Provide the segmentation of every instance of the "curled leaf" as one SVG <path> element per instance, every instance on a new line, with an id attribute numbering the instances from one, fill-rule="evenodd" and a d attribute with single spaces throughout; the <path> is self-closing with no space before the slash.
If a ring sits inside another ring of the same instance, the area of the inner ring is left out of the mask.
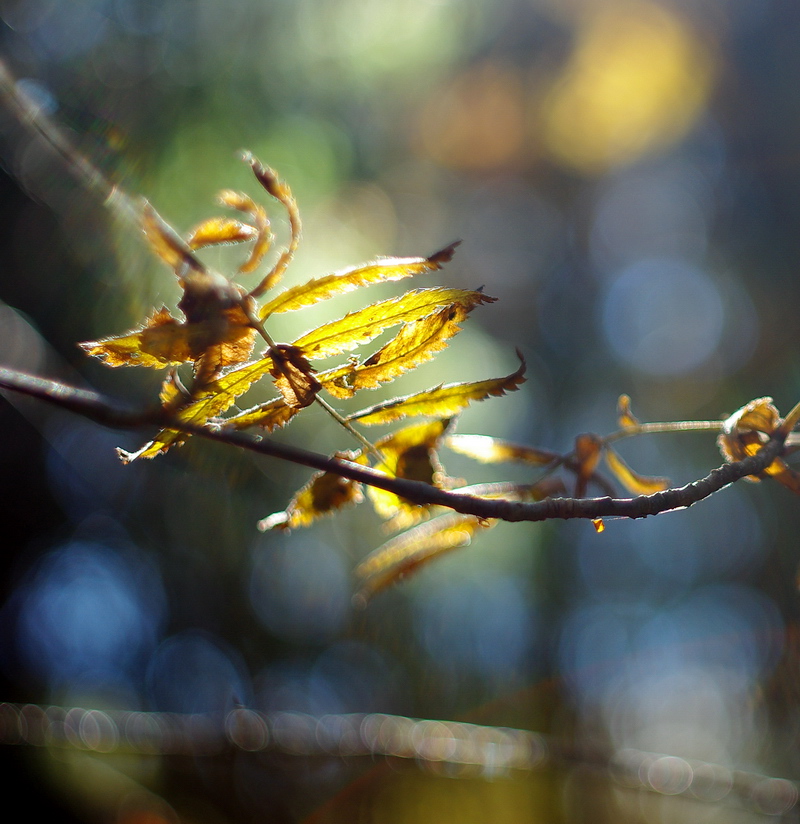
<path id="1" fill-rule="evenodd" d="M 618 424 L 620 428 L 625 429 L 635 427 L 640 425 L 640 421 L 631 413 L 631 399 L 626 393 L 619 396 L 617 407 L 618 417 Z"/>
<path id="2" fill-rule="evenodd" d="M 310 405 L 321 387 L 320 383 L 314 375 L 315 370 L 311 367 L 302 350 L 296 346 L 285 344 L 278 344 L 271 352 L 273 363 L 271 373 L 275 379 L 275 384 L 287 405 L 293 408 L 303 408 Z"/>
<path id="3" fill-rule="evenodd" d="M 451 419 L 441 419 L 405 427 L 377 441 L 375 447 L 383 457 L 383 461 L 377 468 L 391 476 L 441 486 L 445 476 L 444 470 L 439 461 L 436 452 L 441 439 L 452 423 Z M 394 528 L 402 528 L 418 521 L 421 514 L 420 507 L 410 504 L 392 492 L 374 487 L 368 487 L 367 493 L 378 515 L 385 519 L 395 518 Z"/>
<path id="4" fill-rule="evenodd" d="M 319 472 L 314 475 L 309 482 L 295 494 L 285 511 L 274 513 L 258 523 L 258 527 L 262 532 L 274 529 L 289 530 L 310 525 L 319 518 L 332 513 L 346 506 L 359 504 L 363 499 L 361 484 L 329 472 Z M 355 452 L 336 453 L 333 457 L 353 460 L 358 456 Z"/>
<path id="5" fill-rule="evenodd" d="M 782 426 L 779 413 L 769 396 L 751 401 L 723 422 L 722 431 L 717 440 L 718 446 L 727 461 L 739 461 L 751 455 L 757 454 L 768 438 Z M 800 473 L 790 468 L 782 458 L 777 458 L 758 476 L 747 476 L 748 480 L 756 482 L 769 475 L 796 494 L 800 494 Z"/>
<path id="6" fill-rule="evenodd" d="M 191 231 L 187 239 L 187 244 L 191 249 L 196 250 L 211 245 L 224 245 L 249 241 L 256 237 L 257 231 L 251 226 L 235 219 L 222 217 L 217 217 L 203 221 Z"/>
<path id="7" fill-rule="evenodd" d="M 251 153 L 245 152 L 242 159 L 250 165 L 257 180 L 271 196 L 281 202 L 287 212 L 291 233 L 289 245 L 281 254 L 273 267 L 256 287 L 251 292 L 251 296 L 259 296 L 276 285 L 291 261 L 298 247 L 301 233 L 301 223 L 299 211 L 295 200 L 288 185 L 279 179 L 275 171 L 259 162 Z M 261 243 L 257 243 L 250 261 L 246 263 L 242 271 L 252 271 L 257 265 L 269 245 L 269 234 L 261 234 Z M 267 315 L 261 315 L 263 320 Z"/>
<path id="8" fill-rule="evenodd" d="M 270 229 L 270 223 L 265 210 L 262 206 L 256 203 L 247 195 L 229 190 L 224 190 L 217 195 L 221 203 L 251 216 L 256 226 L 254 233 L 256 239 L 249 258 L 239 267 L 239 271 L 246 274 L 255 270 L 259 265 L 270 248 L 273 239 Z"/>

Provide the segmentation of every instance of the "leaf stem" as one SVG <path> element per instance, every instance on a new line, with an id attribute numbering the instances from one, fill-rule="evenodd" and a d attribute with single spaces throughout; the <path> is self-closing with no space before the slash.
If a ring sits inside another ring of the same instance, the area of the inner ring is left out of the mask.
<path id="1" fill-rule="evenodd" d="M 717 432 L 721 430 L 722 424 L 721 420 L 715 421 L 685 421 L 641 423 L 621 429 L 602 438 L 603 443 L 607 444 L 630 437 L 646 434 L 655 434 L 690 431 L 696 431 Z"/>

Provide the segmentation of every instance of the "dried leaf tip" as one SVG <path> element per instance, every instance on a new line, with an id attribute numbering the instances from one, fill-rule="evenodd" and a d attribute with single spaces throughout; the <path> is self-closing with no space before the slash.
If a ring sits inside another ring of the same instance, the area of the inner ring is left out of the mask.
<path id="1" fill-rule="evenodd" d="M 452 260 L 455 250 L 462 242 L 460 239 L 453 242 L 447 246 L 431 255 L 428 259 L 430 263 L 435 265 L 437 269 L 442 267 L 442 265 Z"/>

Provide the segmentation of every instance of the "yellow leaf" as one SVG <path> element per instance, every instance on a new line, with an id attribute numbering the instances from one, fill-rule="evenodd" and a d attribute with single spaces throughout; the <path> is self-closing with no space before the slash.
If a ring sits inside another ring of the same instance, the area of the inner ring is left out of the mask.
<path id="1" fill-rule="evenodd" d="M 191 231 L 187 239 L 187 244 L 191 249 L 196 250 L 211 245 L 230 244 L 253 240 L 257 234 L 256 228 L 232 218 L 217 217 L 203 221 Z"/>
<path id="2" fill-rule="evenodd" d="M 472 458 L 484 463 L 495 463 L 509 461 L 517 461 L 541 466 L 550 464 L 558 460 L 561 456 L 557 453 L 550 451 L 512 443 L 489 436 L 464 434 L 454 434 L 446 436 L 445 445 L 454 451 Z"/>
<path id="3" fill-rule="evenodd" d="M 359 411 L 347 417 L 348 421 L 358 421 L 368 425 L 388 423 L 407 416 L 424 415 L 443 417 L 452 417 L 473 401 L 480 401 L 492 396 L 501 396 L 510 391 L 516 390 L 524 381 L 525 364 L 520 355 L 521 363 L 520 368 L 510 375 L 500 378 L 475 382 L 447 384 L 415 394 L 394 399 Z"/>
<path id="4" fill-rule="evenodd" d="M 449 340 L 460 331 L 460 323 L 466 318 L 469 308 L 456 303 L 413 323 L 406 324 L 397 335 L 381 349 L 340 379 L 338 385 L 342 392 L 350 390 L 351 395 L 360 389 L 376 387 L 397 377 L 434 357 L 437 352 L 445 348 Z"/>
<path id="5" fill-rule="evenodd" d="M 631 413 L 631 400 L 628 395 L 623 394 L 619 396 L 617 409 L 618 413 L 618 426 L 623 429 L 639 426 L 641 422 Z"/>
<path id="6" fill-rule="evenodd" d="M 239 430 L 248 428 L 252 426 L 258 426 L 270 432 L 285 425 L 300 411 L 300 407 L 291 407 L 286 404 L 285 400 L 281 397 L 251 408 L 225 419 L 225 426 Z"/>
<path id="7" fill-rule="evenodd" d="M 479 529 L 491 526 L 494 522 L 482 521 L 473 516 L 456 513 L 448 513 L 416 527 L 389 541 L 366 557 L 356 568 L 355 573 L 362 583 L 353 600 L 356 605 L 365 606 L 368 600 L 377 593 L 414 572 L 427 563 L 447 552 L 469 545 L 473 536 Z"/>
<path id="8" fill-rule="evenodd" d="M 260 308 L 259 315 L 262 321 L 273 314 L 296 310 L 373 283 L 396 280 L 437 270 L 451 258 L 457 242 L 427 258 L 385 258 L 351 269 L 314 279 L 300 285 L 288 289 Z"/>
<path id="9" fill-rule="evenodd" d="M 727 461 L 732 462 L 738 461 L 756 453 L 780 423 L 780 416 L 770 397 L 763 397 L 750 402 L 724 421 L 722 425 L 722 431 L 717 440 L 718 447 Z M 769 474 L 778 474 L 789 469 L 782 460 L 777 459 L 765 470 Z M 756 482 L 761 479 L 757 476 L 747 476 L 748 480 Z"/>
<path id="10" fill-rule="evenodd" d="M 604 452 L 604 457 L 609 468 L 624 487 L 633 494 L 640 495 L 648 495 L 668 488 L 670 484 L 668 478 L 658 477 L 645 477 L 634 472 L 613 449 L 606 446 Z"/>
<path id="11" fill-rule="evenodd" d="M 265 210 L 262 206 L 256 203 L 248 195 L 226 190 L 219 193 L 218 197 L 221 203 L 229 207 L 250 215 L 256 224 L 256 229 L 254 233 L 256 240 L 248 260 L 239 267 L 239 271 L 243 273 L 250 273 L 256 269 L 269 249 L 273 239 L 270 229 L 270 223 Z"/>
<path id="12" fill-rule="evenodd" d="M 363 499 L 361 484 L 329 472 L 319 472 L 314 475 L 309 482 L 295 494 L 285 511 L 274 513 L 258 523 L 258 528 L 263 531 L 277 528 L 285 530 L 308 526 L 319 518 L 330 514 L 346 506 L 359 504 Z M 357 453 L 336 453 L 334 457 L 352 460 L 357 457 Z"/>
<path id="13" fill-rule="evenodd" d="M 452 419 L 441 419 L 405 427 L 377 441 L 374 445 L 384 459 L 377 468 L 391 476 L 440 486 L 445 476 L 435 451 L 442 437 L 450 426 Z M 403 512 L 404 518 L 397 524 L 399 528 L 419 520 L 420 507 L 410 504 L 392 492 L 368 486 L 367 493 L 378 515 L 384 519 L 395 518 Z"/>
<path id="14" fill-rule="evenodd" d="M 308 358 L 321 358 L 351 350 L 375 338 L 385 330 L 402 323 L 417 321 L 448 307 L 457 308 L 461 319 L 476 305 L 496 300 L 479 292 L 457 289 L 434 288 L 409 291 L 401 296 L 376 303 L 348 314 L 338 320 L 327 323 L 307 333 L 295 341 L 294 345 L 301 347 Z"/>
<path id="15" fill-rule="evenodd" d="M 247 391 L 251 385 L 269 371 L 272 365 L 272 359 L 268 357 L 230 371 L 224 375 L 202 386 L 195 398 L 175 414 L 178 421 L 196 426 L 204 425 L 210 418 L 218 416 L 232 405 L 238 396 Z M 172 445 L 185 442 L 190 436 L 175 429 L 164 429 L 159 432 L 154 439 L 137 452 L 131 453 L 118 450 L 123 462 L 127 463 L 139 458 L 152 458 L 168 450 Z"/>
<path id="16" fill-rule="evenodd" d="M 78 344 L 88 354 L 98 358 L 110 367 L 129 366 L 143 366 L 153 368 L 161 368 L 194 360 L 196 356 L 191 341 L 192 334 L 188 328 L 171 316 L 165 306 L 148 319 L 144 328 L 121 335 Z"/>
<path id="17" fill-rule="evenodd" d="M 771 434 L 778 424 L 780 419 L 779 412 L 773 404 L 771 397 L 764 397 L 751 401 L 723 422 L 722 428 L 724 433 L 729 434 L 746 430 L 752 430 L 762 432 L 766 434 Z"/>

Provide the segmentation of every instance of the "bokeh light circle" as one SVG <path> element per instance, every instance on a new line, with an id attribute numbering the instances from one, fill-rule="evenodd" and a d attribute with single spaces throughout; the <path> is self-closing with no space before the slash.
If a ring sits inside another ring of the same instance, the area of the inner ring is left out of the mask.
<path id="1" fill-rule="evenodd" d="M 601 301 L 602 331 L 609 346 L 618 359 L 640 371 L 654 376 L 678 376 L 700 368 L 715 352 L 721 340 L 725 321 L 722 296 L 709 275 L 702 270 L 677 260 L 664 258 L 641 260 L 624 269 L 611 283 Z"/>

